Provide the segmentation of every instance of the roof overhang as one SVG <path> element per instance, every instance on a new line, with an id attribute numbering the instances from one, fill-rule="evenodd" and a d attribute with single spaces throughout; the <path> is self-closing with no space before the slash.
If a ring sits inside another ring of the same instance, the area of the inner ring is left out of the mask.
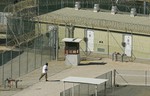
<path id="1" fill-rule="evenodd" d="M 78 43 L 83 39 L 73 38 L 65 38 L 61 40 L 65 42 L 67 42 Z"/>
<path id="2" fill-rule="evenodd" d="M 93 84 L 96 85 L 94 84 L 98 85 L 108 81 L 108 79 L 104 79 L 94 78 L 80 77 L 79 77 L 69 76 L 71 77 L 67 77 L 61 80 L 62 82 L 75 83 L 89 84 Z"/>

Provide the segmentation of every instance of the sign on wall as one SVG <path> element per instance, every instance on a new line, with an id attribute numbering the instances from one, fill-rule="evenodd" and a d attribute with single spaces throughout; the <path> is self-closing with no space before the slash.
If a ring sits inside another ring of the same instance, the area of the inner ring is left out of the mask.
<path id="1" fill-rule="evenodd" d="M 88 28 L 87 32 L 87 36 L 88 40 L 87 43 L 88 49 L 87 47 L 88 51 L 94 51 L 94 31 L 93 30 L 89 30 Z"/>
<path id="2" fill-rule="evenodd" d="M 125 53 L 127 56 L 131 56 L 132 54 L 132 36 L 130 35 L 126 35 L 124 36 L 125 48 Z"/>

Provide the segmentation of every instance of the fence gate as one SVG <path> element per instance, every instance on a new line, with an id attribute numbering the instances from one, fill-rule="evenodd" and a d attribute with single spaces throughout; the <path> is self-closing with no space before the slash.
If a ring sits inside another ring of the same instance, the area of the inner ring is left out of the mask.
<path id="1" fill-rule="evenodd" d="M 57 52 L 58 48 L 58 28 L 59 27 L 55 26 L 52 25 L 48 27 L 48 32 L 49 30 L 48 34 L 49 40 L 47 41 L 49 41 L 50 55 L 50 59 L 52 60 L 56 60 L 57 58 L 58 50 Z"/>

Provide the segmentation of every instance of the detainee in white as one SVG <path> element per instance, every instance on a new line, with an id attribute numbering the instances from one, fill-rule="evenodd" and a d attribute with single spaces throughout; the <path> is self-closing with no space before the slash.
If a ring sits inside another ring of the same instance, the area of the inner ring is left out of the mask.
<path id="1" fill-rule="evenodd" d="M 42 77 L 45 76 L 45 81 L 48 81 L 47 77 L 48 67 L 48 63 L 47 63 L 43 66 L 42 71 L 42 73 L 39 79 L 40 81 Z"/>

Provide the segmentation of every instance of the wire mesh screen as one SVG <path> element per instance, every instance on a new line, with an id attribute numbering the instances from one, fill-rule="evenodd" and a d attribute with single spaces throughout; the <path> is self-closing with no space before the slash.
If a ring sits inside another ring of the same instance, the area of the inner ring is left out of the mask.
<path id="1" fill-rule="evenodd" d="M 150 72 L 147 70 L 116 70 L 115 73 L 116 74 L 115 79 L 115 84 L 118 85 L 140 85 L 149 86 L 150 84 Z"/>
<path id="2" fill-rule="evenodd" d="M 96 77 L 97 78 L 104 79 L 108 79 L 108 81 L 106 83 L 106 88 L 108 88 L 112 87 L 113 84 L 112 83 L 113 79 L 112 81 L 113 77 L 112 74 L 113 76 L 113 71 L 110 71 L 108 72 Z"/>
<path id="3" fill-rule="evenodd" d="M 147 70 L 115 70 L 101 75 L 95 78 L 108 79 L 108 82 L 106 82 L 106 90 L 104 90 L 104 84 L 102 84 L 98 85 L 98 89 L 97 96 L 128 96 L 143 96 L 144 94 L 148 95 L 149 93 L 150 79 L 150 72 Z M 73 87 L 70 87 L 73 85 L 69 84 L 70 85 L 68 89 L 60 93 L 60 96 L 92 96 L 96 96 L 95 93 L 95 87 L 94 85 L 82 84 L 77 84 Z M 129 90 L 132 90 L 132 92 L 129 92 Z M 64 92 L 65 94 L 62 93 Z M 114 81 L 114 85 L 113 83 Z"/>
<path id="4" fill-rule="evenodd" d="M 60 95 L 61 96 L 73 96 L 71 95 L 78 96 L 95 96 L 95 85 L 87 84 L 79 84 L 79 85 L 72 87 L 74 88 L 70 88 L 66 90 L 65 89 L 65 93 L 61 92 Z M 104 95 L 105 93 L 104 88 L 105 90 L 104 84 L 100 84 L 99 86 L 98 84 L 98 93 L 97 91 L 98 96 Z"/>
<path id="5" fill-rule="evenodd" d="M 14 78 L 14 79 L 18 77 L 28 73 L 29 72 L 33 71 L 35 69 L 40 67 L 41 66 L 46 62 L 50 61 L 50 48 L 46 46 L 46 47 L 41 44 L 39 44 L 39 41 L 43 40 L 39 38 L 35 39 L 34 41 L 30 42 L 25 45 L 21 45 L 17 48 L 13 48 L 9 51 L 4 52 L 0 54 L 1 58 L 0 63 L 0 84 L 4 83 L 4 81 L 8 78 Z"/>

